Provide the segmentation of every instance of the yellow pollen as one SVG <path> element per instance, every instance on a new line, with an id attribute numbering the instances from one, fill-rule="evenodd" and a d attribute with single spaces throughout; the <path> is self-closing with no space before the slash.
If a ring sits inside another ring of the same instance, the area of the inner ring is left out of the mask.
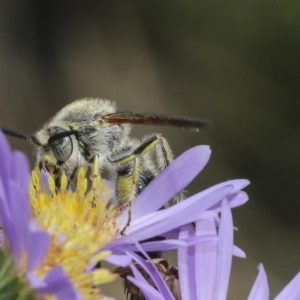
<path id="1" fill-rule="evenodd" d="M 32 173 L 29 194 L 30 192 L 31 211 L 32 217 L 36 219 L 37 225 L 42 228 L 47 230 L 51 237 L 51 245 L 42 264 L 35 271 L 35 275 L 42 279 L 53 266 L 60 265 L 65 271 L 74 285 L 85 300 L 101 299 L 101 295 L 99 285 L 113 281 L 118 276 L 105 269 L 101 268 L 87 272 L 86 269 L 89 265 L 99 262 L 111 254 L 109 251 L 100 251 L 103 247 L 116 238 L 120 231 L 117 218 L 120 212 L 117 208 L 112 205 L 107 209 L 108 200 L 112 197 L 112 191 L 100 177 L 92 178 L 94 188 L 88 189 L 87 168 L 79 168 L 77 179 L 77 184 L 75 190 L 68 189 L 68 182 L 67 177 L 63 173 L 60 179 L 60 189 L 56 187 L 53 177 L 49 176 L 48 181 L 48 188 L 43 184 L 40 170 L 37 167 Z M 56 299 L 50 295 L 44 299 Z"/>

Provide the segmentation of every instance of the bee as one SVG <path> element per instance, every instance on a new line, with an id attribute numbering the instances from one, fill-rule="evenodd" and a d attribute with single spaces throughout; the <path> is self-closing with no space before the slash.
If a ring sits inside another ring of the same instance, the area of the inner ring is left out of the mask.
<path id="1" fill-rule="evenodd" d="M 47 170 L 55 179 L 57 185 L 59 185 L 61 174 L 65 173 L 70 182 L 74 179 L 79 167 L 89 164 L 94 166 L 101 177 L 113 181 L 115 185 L 115 202 L 121 205 L 131 203 L 142 190 L 148 185 L 150 181 L 169 165 L 173 159 L 173 155 L 166 139 L 160 134 L 154 134 L 145 137 L 140 141 L 129 136 L 132 124 L 168 125 L 199 130 L 207 126 L 210 122 L 206 120 L 159 115 L 148 113 L 139 114 L 130 112 L 118 111 L 114 102 L 99 99 L 85 98 L 74 102 L 64 107 L 38 131 L 33 135 L 25 135 L 2 128 L 4 133 L 31 141 L 36 148 L 39 167 Z"/>

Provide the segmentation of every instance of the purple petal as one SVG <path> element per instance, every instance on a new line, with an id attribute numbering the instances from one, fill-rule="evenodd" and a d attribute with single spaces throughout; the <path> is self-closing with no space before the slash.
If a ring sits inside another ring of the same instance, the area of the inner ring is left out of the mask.
<path id="1" fill-rule="evenodd" d="M 13 163 L 11 165 L 11 174 L 10 179 L 14 180 L 22 190 L 28 190 L 30 179 L 30 172 L 29 163 L 27 157 L 22 153 L 18 151 L 14 151 L 12 154 Z"/>
<path id="2" fill-rule="evenodd" d="M 178 249 L 178 266 L 179 276 L 180 280 L 179 281 L 181 294 L 183 300 L 187 299 L 197 299 L 196 296 L 194 269 L 194 263 L 189 261 L 194 259 L 194 247 L 190 247 L 188 248 L 182 248 Z M 179 235 L 179 239 L 186 239 L 194 237 L 194 230 L 189 226 L 185 226 L 181 228 Z M 190 268 L 191 265 L 191 270 Z"/>
<path id="3" fill-rule="evenodd" d="M 228 198 L 229 203 L 231 208 L 234 208 L 245 204 L 249 199 L 248 194 L 243 191 L 239 191 L 236 196 L 233 197 L 233 195 L 229 197 Z"/>
<path id="4" fill-rule="evenodd" d="M 125 267 L 128 266 L 131 261 L 131 260 L 128 256 L 124 255 L 116 255 L 112 254 L 110 255 L 104 259 L 106 261 L 114 265 L 119 266 Z"/>
<path id="5" fill-rule="evenodd" d="M 140 228 L 134 228 L 134 226 L 130 226 L 126 231 L 126 235 L 130 235 L 134 236 L 137 240 L 141 240 L 150 238 L 171 230 L 178 227 L 200 219 L 201 214 L 203 214 L 207 207 L 211 206 L 220 201 L 233 190 L 233 186 L 229 185 L 228 186 L 224 186 L 217 189 L 213 189 L 211 193 L 204 193 L 207 194 L 203 197 L 200 197 L 197 195 L 191 197 L 167 209 L 162 210 L 156 213 L 156 218 L 149 219 L 145 225 L 143 229 L 140 223 Z M 206 214 L 211 212 L 205 211 Z M 181 216 L 185 216 L 184 218 Z M 158 219 L 162 219 L 161 221 Z"/>
<path id="6" fill-rule="evenodd" d="M 226 194 L 226 198 L 230 198 L 232 193 L 237 197 L 236 193 L 239 189 L 243 187 L 250 182 L 246 180 L 231 180 L 233 181 L 228 181 L 214 186 L 203 191 L 190 197 L 184 201 L 173 206 L 169 210 L 163 209 L 163 214 L 169 214 L 162 217 L 165 218 L 168 216 L 179 212 L 182 215 L 190 215 L 182 212 L 187 206 L 191 207 L 192 204 L 196 203 L 192 210 L 194 210 L 193 214 L 197 211 L 202 211 L 206 210 L 210 208 L 216 208 L 217 203 L 221 202 L 222 198 L 220 199 L 211 197 L 205 198 L 205 196 L 210 195 L 211 196 L 213 192 L 222 190 L 223 188 L 227 188 L 231 185 L 231 190 Z M 135 230 L 135 226 L 140 227 L 143 222 L 147 225 L 148 220 L 159 215 L 149 214 L 145 216 L 132 221 L 129 228 L 126 230 L 126 234 Z M 155 220 L 156 223 L 159 220 Z"/>
<path id="7" fill-rule="evenodd" d="M 243 191 L 238 191 L 240 192 L 236 192 L 232 193 L 226 197 L 229 203 L 229 206 L 232 208 L 240 206 L 246 203 L 249 199 L 248 194 Z M 221 203 L 218 203 L 212 207 L 210 207 L 211 210 L 215 210 L 216 212 L 220 212 L 221 210 Z"/>
<path id="8" fill-rule="evenodd" d="M 136 243 L 136 246 L 143 255 L 148 259 L 148 263 L 142 258 L 140 256 L 133 252 L 127 251 L 126 254 L 138 263 L 145 270 L 156 285 L 157 288 L 161 294 L 165 296 L 165 299 L 173 299 L 173 297 L 170 291 L 165 282 L 162 278 L 160 274 L 155 266 L 148 256 L 146 252 L 144 252 L 142 248 Z"/>
<path id="9" fill-rule="evenodd" d="M 8 207 L 9 205 L 10 213 L 12 218 L 21 217 L 21 222 L 25 223 L 23 224 L 28 224 L 30 219 L 30 208 L 28 196 L 28 188 L 24 191 L 21 186 L 20 186 L 14 181 L 10 181 L 9 183 L 9 187 L 11 191 L 11 197 L 7 202 Z"/>
<path id="10" fill-rule="evenodd" d="M 277 296 L 274 300 L 287 300 L 285 299 L 294 300 L 299 300 L 300 290 L 300 271 L 292 280 Z"/>
<path id="11" fill-rule="evenodd" d="M 204 167 L 208 161 L 211 153 L 211 151 L 208 146 L 197 146 L 186 151 L 176 159 L 162 172 L 157 176 L 137 198 L 132 207 L 132 214 L 134 218 L 138 218 L 148 214 L 149 213 L 157 210 L 163 206 L 166 202 L 170 200 L 193 180 L 196 176 Z"/>
<path id="12" fill-rule="evenodd" d="M 247 180 L 243 179 L 238 179 L 234 180 L 230 180 L 220 183 L 208 188 L 205 190 L 199 193 L 198 192 L 198 196 L 200 193 L 202 196 L 207 194 L 216 189 L 218 189 L 225 186 L 231 185 L 233 186 L 233 190 L 230 192 L 233 194 L 238 192 L 245 187 L 251 183 Z"/>
<path id="13" fill-rule="evenodd" d="M 18 152 L 12 154 L 8 144 L 1 131 L 0 133 L 0 158 L 1 162 L 0 167 L 0 211 L 1 225 L 5 236 L 5 240 L 9 243 L 17 266 L 19 262 L 19 256 L 25 249 L 28 237 L 27 227 L 30 217 L 30 212 L 27 193 L 28 192 L 29 174 L 28 163 L 24 155 Z"/>
<path id="14" fill-rule="evenodd" d="M 195 253 L 194 262 L 195 266 L 193 271 L 196 282 L 195 287 L 196 292 L 197 290 L 197 299 L 218 299 L 214 297 L 217 270 L 218 248 L 218 242 L 216 241 L 198 245 L 195 248 Z M 209 219 L 203 220 L 196 223 L 196 236 L 207 235 L 216 235 L 216 228 L 215 223 L 213 218 Z"/>
<path id="15" fill-rule="evenodd" d="M 258 300 L 256 299 L 263 300 L 268 300 L 269 298 L 269 288 L 266 274 L 264 268 L 262 264 L 258 265 L 259 273 L 251 290 L 250 294 L 247 299 L 250 300 Z M 286 298 L 284 299 L 288 299 L 290 298 Z"/>
<path id="16" fill-rule="evenodd" d="M 157 236 L 163 235 L 165 231 L 173 230 L 173 228 L 177 228 L 195 221 L 208 218 L 214 216 L 214 212 L 208 211 L 200 212 L 188 215 L 188 214 L 183 213 L 183 215 L 189 216 L 185 218 L 181 218 L 181 214 L 175 214 L 164 220 L 149 223 L 145 226 L 140 228 L 134 232 L 128 233 L 128 235 L 134 237 L 138 241 L 145 240 Z"/>
<path id="17" fill-rule="evenodd" d="M 145 278 L 142 275 L 133 264 L 130 264 L 131 269 L 135 277 L 136 278 L 130 277 L 132 276 L 127 276 L 127 279 L 133 283 L 143 291 L 144 297 L 145 295 L 147 299 L 159 299 L 163 300 L 165 299 L 156 289 L 149 285 Z"/>
<path id="18" fill-rule="evenodd" d="M 63 269 L 63 268 L 59 266 L 55 266 L 49 271 L 44 280 L 46 286 L 38 288 L 35 288 L 38 294 L 50 294 L 54 295 L 60 300 L 83 300 L 82 296 L 81 296 L 73 285 L 69 278 L 67 274 Z"/>
<path id="19" fill-rule="evenodd" d="M 7 202 L 8 200 L 6 196 L 3 182 L 0 179 L 0 213 L 1 227 L 6 236 L 9 237 L 14 235 L 14 232 L 13 227 L 11 221 L 11 216 Z"/>
<path id="20" fill-rule="evenodd" d="M 174 229 L 173 229 L 169 231 L 164 233 L 164 237 L 172 239 L 177 239 L 179 235 L 181 228 L 182 227 Z M 186 226 L 188 225 L 183 225 Z"/>
<path id="21" fill-rule="evenodd" d="M 27 272 L 26 277 L 29 284 L 33 290 L 38 290 L 42 289 L 46 287 L 46 283 L 42 280 L 34 275 L 33 273 L 29 272 Z"/>
<path id="22" fill-rule="evenodd" d="M 243 250 L 238 247 L 234 245 L 233 248 L 233 255 L 240 258 L 246 258 L 246 254 Z"/>
<path id="23" fill-rule="evenodd" d="M 0 162 L 1 160 L 0 169 L 0 178 L 3 182 L 4 191 L 7 197 L 8 197 L 8 181 L 10 173 L 11 154 L 11 150 L 9 146 L 8 141 L 0 129 Z"/>
<path id="24" fill-rule="evenodd" d="M 15 259 L 18 266 L 20 255 L 26 248 L 28 240 L 28 231 L 27 227 L 29 222 L 29 216 L 27 206 L 29 205 L 28 200 L 25 193 L 21 191 L 15 182 L 11 181 L 8 185 L 9 189 L 10 189 L 11 199 L 6 199 L 11 201 L 6 202 L 9 213 L 9 217 L 4 223 L 4 220 L 2 221 L 4 230 L 9 230 L 9 232 L 5 232 L 5 235 L 8 240 Z"/>
<path id="25" fill-rule="evenodd" d="M 125 253 L 128 248 L 137 241 L 134 238 L 130 237 L 121 237 L 120 239 L 114 240 L 112 241 L 103 248 L 100 250 L 103 251 L 108 250 L 112 252 L 114 254 L 118 254 Z"/>
<path id="26" fill-rule="evenodd" d="M 35 269 L 43 260 L 49 248 L 50 242 L 51 242 L 51 238 L 48 233 L 44 230 L 39 229 L 38 227 L 32 224 L 30 224 L 29 235 L 29 239 L 27 252 L 28 254 L 28 270 L 30 271 Z"/>
<path id="27" fill-rule="evenodd" d="M 221 222 L 219 228 L 218 235 L 220 239 L 218 246 L 218 252 L 217 269 L 218 271 L 216 279 L 215 295 L 214 299 L 227 299 L 227 294 L 230 276 L 232 260 L 233 242 L 233 223 L 231 211 L 227 200 L 223 200 L 222 207 L 221 218 Z"/>
<path id="28" fill-rule="evenodd" d="M 218 236 L 206 235 L 205 236 L 197 237 L 190 238 L 177 240 L 172 239 L 159 241 L 150 242 L 142 243 L 140 245 L 143 249 L 143 250 L 147 252 L 158 251 L 166 251 L 180 248 L 184 247 L 188 247 L 196 245 L 196 244 L 205 243 L 212 241 L 218 240 Z M 128 248 L 128 250 L 134 251 L 138 251 L 134 245 L 133 245 Z"/>

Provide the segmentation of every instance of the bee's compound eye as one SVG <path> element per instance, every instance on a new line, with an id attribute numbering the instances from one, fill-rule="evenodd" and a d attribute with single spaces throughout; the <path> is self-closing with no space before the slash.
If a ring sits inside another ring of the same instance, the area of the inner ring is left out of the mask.
<path id="1" fill-rule="evenodd" d="M 73 148 L 73 145 L 71 137 L 66 137 L 59 139 L 55 140 L 51 143 L 51 147 L 54 155 L 57 160 L 63 162 L 65 161 L 71 156 Z"/>

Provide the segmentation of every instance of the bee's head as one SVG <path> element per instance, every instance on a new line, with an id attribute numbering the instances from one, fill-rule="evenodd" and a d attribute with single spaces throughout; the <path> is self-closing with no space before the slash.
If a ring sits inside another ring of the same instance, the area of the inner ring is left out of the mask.
<path id="1" fill-rule="evenodd" d="M 37 133 L 36 137 L 38 149 L 39 159 L 39 164 L 40 168 L 44 168 L 50 173 L 55 175 L 59 174 L 62 167 L 68 159 L 69 159 L 73 152 L 73 146 L 72 135 L 76 135 L 78 131 L 70 130 L 57 126 L 48 127 L 45 133 L 45 131 Z"/>

